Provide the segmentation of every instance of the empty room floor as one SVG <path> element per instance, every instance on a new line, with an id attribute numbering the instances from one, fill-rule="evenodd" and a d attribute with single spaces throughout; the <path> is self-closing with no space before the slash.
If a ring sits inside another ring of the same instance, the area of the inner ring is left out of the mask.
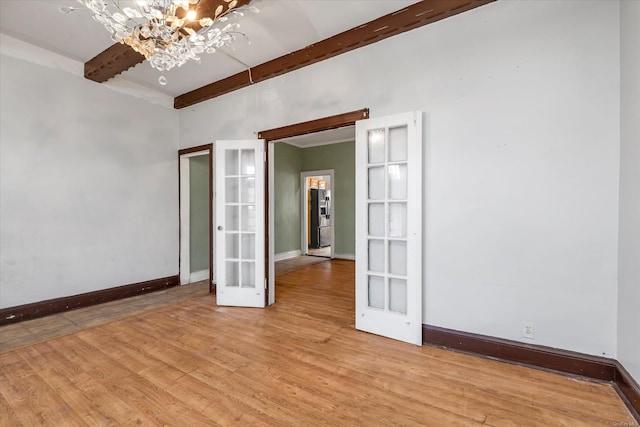
<path id="1" fill-rule="evenodd" d="M 562 426 L 637 425 L 612 386 L 426 346 L 418 347 L 354 330 L 354 262 L 331 261 L 305 266 L 277 276 L 276 304 L 264 309 L 218 307 L 214 296 L 206 293 L 99 325 L 86 327 L 57 338 L 3 352 L 0 357 L 0 425 L 17 426 L 52 425 L 143 425 L 208 426 L 216 425 L 367 426 L 409 425 Z"/>

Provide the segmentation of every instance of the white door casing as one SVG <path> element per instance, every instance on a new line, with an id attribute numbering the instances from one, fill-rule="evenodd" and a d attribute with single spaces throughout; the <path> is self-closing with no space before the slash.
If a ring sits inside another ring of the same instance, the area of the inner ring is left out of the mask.
<path id="1" fill-rule="evenodd" d="M 216 222 L 215 226 L 216 242 L 216 271 L 217 301 L 218 305 L 257 307 L 265 307 L 265 236 L 264 161 L 264 140 L 242 140 L 238 141 L 215 141 L 215 181 L 216 195 L 215 200 Z"/>
<path id="2" fill-rule="evenodd" d="M 358 217 L 356 224 L 356 329 L 419 345 L 422 343 L 422 112 L 410 112 L 356 122 L 356 210 Z"/>
<path id="3" fill-rule="evenodd" d="M 329 212 L 331 223 L 331 251 L 330 258 L 335 259 L 335 202 L 336 198 L 335 193 L 335 169 L 326 169 L 324 170 L 304 171 L 300 172 L 300 178 L 301 200 L 300 204 L 301 220 L 301 243 L 300 250 L 303 255 L 307 255 L 309 242 L 307 230 L 309 218 L 309 210 L 308 208 L 309 198 L 307 178 L 319 176 L 329 176 L 329 188 L 331 196 L 330 212 Z"/>

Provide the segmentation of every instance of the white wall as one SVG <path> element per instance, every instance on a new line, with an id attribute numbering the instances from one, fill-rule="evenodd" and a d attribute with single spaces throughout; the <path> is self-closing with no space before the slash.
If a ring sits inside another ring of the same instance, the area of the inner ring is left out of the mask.
<path id="1" fill-rule="evenodd" d="M 180 111 L 180 146 L 196 146 L 216 139 L 255 138 L 254 132 L 369 106 L 372 117 L 418 109 L 425 112 L 425 263 L 424 323 L 519 340 L 524 320 L 536 323 L 536 343 L 598 355 L 615 356 L 616 348 L 619 121 L 619 4 L 608 0 L 587 2 L 561 1 L 548 2 L 503 0 L 483 7 L 197 105 Z"/>
<path id="2" fill-rule="evenodd" d="M 0 65 L 0 307 L 8 307 L 174 275 L 178 273 L 178 237 L 177 112 L 115 91 L 75 75 L 2 54 Z"/>
<path id="3" fill-rule="evenodd" d="M 621 142 L 620 165 L 620 214 L 619 259 L 618 326 L 618 359 L 640 383 L 640 120 L 640 25 L 640 1 L 624 0 L 621 5 Z"/>

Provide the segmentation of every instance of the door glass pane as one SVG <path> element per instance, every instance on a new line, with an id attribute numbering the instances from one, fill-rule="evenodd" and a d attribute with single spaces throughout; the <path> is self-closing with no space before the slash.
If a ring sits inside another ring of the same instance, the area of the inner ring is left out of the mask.
<path id="1" fill-rule="evenodd" d="M 241 206 L 241 230 L 244 231 L 254 232 L 256 229 L 255 206 Z"/>
<path id="2" fill-rule="evenodd" d="M 255 260 L 255 234 L 242 234 L 241 238 L 242 242 L 242 259 L 249 260 Z"/>
<path id="3" fill-rule="evenodd" d="M 239 172 L 238 165 L 239 163 L 238 158 L 238 150 L 225 150 L 225 167 L 226 167 L 225 171 L 227 176 L 232 175 L 238 175 L 238 170 Z"/>
<path id="4" fill-rule="evenodd" d="M 401 279 L 389 278 L 389 310 L 405 314 L 407 313 L 407 287 L 406 280 Z"/>
<path id="5" fill-rule="evenodd" d="M 407 138 L 408 134 L 406 125 L 401 127 L 389 128 L 389 137 L 388 146 L 389 162 L 404 161 L 408 160 L 407 157 Z"/>
<path id="6" fill-rule="evenodd" d="M 231 231 L 239 231 L 239 206 L 225 206 L 225 212 L 226 216 L 225 218 L 226 226 L 226 230 Z"/>
<path id="7" fill-rule="evenodd" d="M 374 308 L 383 309 L 385 308 L 384 287 L 384 278 L 379 276 L 368 276 L 368 306 Z"/>
<path id="8" fill-rule="evenodd" d="M 389 199 L 396 200 L 406 200 L 407 196 L 407 164 L 402 164 L 400 165 L 389 165 L 388 168 L 389 192 Z"/>
<path id="9" fill-rule="evenodd" d="M 385 206 L 384 203 L 369 203 L 369 223 L 368 228 L 370 236 L 384 237 L 385 229 L 385 214 L 384 210 Z"/>
<path id="10" fill-rule="evenodd" d="M 225 201 L 228 203 L 237 203 L 239 200 L 239 185 L 238 178 L 232 177 L 226 177 L 225 180 Z"/>
<path id="11" fill-rule="evenodd" d="M 369 199 L 375 200 L 379 200 L 384 199 L 385 195 L 385 171 L 384 167 L 373 167 L 369 168 L 368 185 L 368 195 Z"/>
<path id="12" fill-rule="evenodd" d="M 385 146 L 384 142 L 385 136 L 385 129 L 377 129 L 375 130 L 370 130 L 368 133 L 368 163 L 383 163 L 385 160 Z"/>
<path id="13" fill-rule="evenodd" d="M 239 286 L 239 262 L 232 262 L 226 261 L 226 286 L 236 287 Z"/>
<path id="14" fill-rule="evenodd" d="M 407 222 L 407 218 L 406 203 L 389 203 L 389 237 L 406 237 Z"/>
<path id="15" fill-rule="evenodd" d="M 384 240 L 369 240 L 368 244 L 369 258 L 369 271 L 375 272 L 379 272 L 384 273 L 385 266 L 384 257 Z"/>
<path id="16" fill-rule="evenodd" d="M 242 150 L 241 159 L 241 175 L 255 175 L 255 150 Z"/>
<path id="17" fill-rule="evenodd" d="M 235 233 L 226 233 L 226 258 L 236 259 L 239 258 L 239 235 Z"/>
<path id="18" fill-rule="evenodd" d="M 241 180 L 241 203 L 255 203 L 255 177 L 242 177 Z"/>
<path id="19" fill-rule="evenodd" d="M 255 288 L 255 262 L 242 262 L 242 287 L 248 287 Z"/>
<path id="20" fill-rule="evenodd" d="M 406 275 L 407 269 L 407 263 L 406 242 L 402 241 L 389 241 L 389 273 L 397 275 Z"/>

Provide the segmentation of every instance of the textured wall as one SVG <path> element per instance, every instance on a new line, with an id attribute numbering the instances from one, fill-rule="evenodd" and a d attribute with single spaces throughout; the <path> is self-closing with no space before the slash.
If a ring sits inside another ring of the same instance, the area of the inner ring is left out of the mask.
<path id="1" fill-rule="evenodd" d="M 640 27 L 640 1 L 622 1 L 621 6 L 621 136 L 620 169 L 620 209 L 618 317 L 618 358 L 639 383 L 640 381 L 640 166 Z"/>
<path id="2" fill-rule="evenodd" d="M 279 143 L 275 146 L 274 181 L 274 203 L 275 255 L 300 249 L 300 226 L 301 222 L 300 201 L 301 196 L 300 189 L 300 173 L 302 169 L 302 150 L 289 144 Z"/>
<path id="3" fill-rule="evenodd" d="M 0 67 L 0 307 L 8 307 L 174 275 L 178 273 L 178 243 L 177 114 L 172 110 L 112 91 L 78 76 L 2 55 Z"/>
<path id="4" fill-rule="evenodd" d="M 209 218 L 209 154 L 205 155 L 190 157 L 189 162 L 190 198 L 190 240 L 189 238 L 190 248 L 189 258 L 190 264 L 190 272 L 196 272 L 204 270 L 209 270 L 209 237 L 210 233 Z"/>

